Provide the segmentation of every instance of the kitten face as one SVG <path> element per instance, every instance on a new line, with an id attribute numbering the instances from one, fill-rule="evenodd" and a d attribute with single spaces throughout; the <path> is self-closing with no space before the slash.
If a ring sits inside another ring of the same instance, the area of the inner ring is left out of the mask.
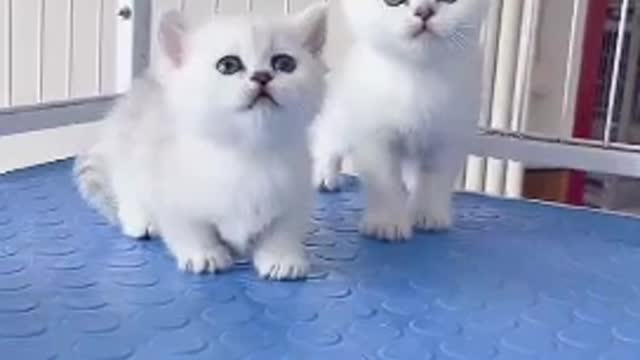
<path id="1" fill-rule="evenodd" d="M 229 18 L 225 17 L 216 18 L 207 26 L 187 36 L 184 42 L 184 55 L 178 58 L 177 66 L 169 67 L 166 87 L 171 92 L 175 107 L 184 111 L 184 121 L 193 121 L 190 129 L 215 137 L 216 141 L 252 145 L 259 143 L 279 143 L 296 134 L 306 127 L 319 107 L 322 96 L 325 68 L 319 56 L 324 44 L 325 20 L 325 8 L 311 10 L 294 18 L 280 21 L 242 17 Z"/>
<path id="2" fill-rule="evenodd" d="M 402 57 L 419 61 L 445 54 L 454 56 L 474 46 L 479 36 L 482 22 L 489 6 L 489 0 L 342 0 L 344 10 L 358 39 L 369 43 L 377 48 L 396 54 Z"/>

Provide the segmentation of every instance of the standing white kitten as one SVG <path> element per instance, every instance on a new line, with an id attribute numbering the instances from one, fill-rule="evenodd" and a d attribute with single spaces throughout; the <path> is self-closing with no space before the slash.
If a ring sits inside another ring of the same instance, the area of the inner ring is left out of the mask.
<path id="1" fill-rule="evenodd" d="M 412 227 L 427 231 L 442 230 L 452 225 L 451 197 L 455 181 L 466 156 L 465 144 L 477 123 L 480 107 L 481 64 L 482 54 L 479 39 L 481 24 L 489 5 L 487 0 L 342 0 L 343 7 L 355 35 L 355 41 L 342 68 L 331 85 L 324 109 L 313 129 L 313 155 L 315 163 L 315 181 L 317 186 L 331 190 L 338 188 L 338 175 L 343 157 L 350 156 L 356 170 L 363 180 L 366 189 L 367 207 L 360 231 L 366 235 L 388 240 L 404 240 L 412 237 Z"/>
<path id="2" fill-rule="evenodd" d="M 320 57 L 325 41 L 327 10 L 321 5 L 281 21 L 244 17 L 215 17 L 211 23 L 199 29 L 187 30 L 178 13 L 172 12 L 165 15 L 159 28 L 159 39 L 162 56 L 155 71 L 135 83 L 131 91 L 117 106 L 105 121 L 100 141 L 76 162 L 75 174 L 81 194 L 92 204 L 121 225 L 123 232 L 131 237 L 141 237 L 156 231 L 160 233 L 182 269 L 199 273 L 223 270 L 231 266 L 233 253 L 252 255 L 255 267 L 261 276 L 273 279 L 299 278 L 305 275 L 309 267 L 302 242 L 310 215 L 313 189 L 306 132 L 310 121 L 319 110 L 324 90 L 323 79 L 326 69 Z"/>

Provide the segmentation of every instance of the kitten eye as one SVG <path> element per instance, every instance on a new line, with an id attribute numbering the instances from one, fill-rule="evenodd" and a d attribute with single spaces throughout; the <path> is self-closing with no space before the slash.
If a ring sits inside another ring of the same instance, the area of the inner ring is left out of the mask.
<path id="1" fill-rule="evenodd" d="M 389 6 L 394 7 L 402 5 L 408 5 L 408 0 L 384 0 L 385 3 Z"/>
<path id="2" fill-rule="evenodd" d="M 291 73 L 295 71 L 297 67 L 297 63 L 295 59 L 291 56 L 286 54 L 279 54 L 272 57 L 271 61 L 271 65 L 274 70 L 278 72 Z"/>
<path id="3" fill-rule="evenodd" d="M 244 70 L 244 65 L 242 61 L 238 56 L 233 55 L 229 55 L 222 58 L 217 62 L 216 67 L 217 71 L 224 75 L 232 75 L 239 72 Z"/>

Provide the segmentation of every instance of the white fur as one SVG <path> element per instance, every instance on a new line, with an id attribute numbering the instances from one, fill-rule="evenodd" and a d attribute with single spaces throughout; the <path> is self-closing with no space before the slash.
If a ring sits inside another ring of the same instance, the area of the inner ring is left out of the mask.
<path id="1" fill-rule="evenodd" d="M 390 7 L 382 0 L 353 1 L 342 0 L 343 8 L 355 35 L 355 42 L 348 54 L 344 64 L 330 84 L 328 96 L 322 112 L 312 129 L 315 168 L 314 181 L 318 187 L 333 190 L 339 186 L 338 175 L 343 157 L 349 156 L 365 185 L 368 205 L 360 227 L 363 234 L 388 240 L 405 240 L 411 237 L 413 228 L 430 231 L 447 229 L 452 223 L 451 196 L 455 181 L 467 152 L 465 145 L 477 122 L 480 108 L 481 56 L 479 37 L 481 24 L 489 4 L 487 0 L 460 0 L 451 4 L 434 0 L 409 0 L 405 5 Z M 417 8 L 431 6 L 436 14 L 427 22 L 430 32 L 412 36 L 424 23 L 415 15 Z"/>
<path id="2" fill-rule="evenodd" d="M 98 208 L 104 208 L 101 198 L 116 199 L 110 206 L 125 234 L 136 238 L 158 230 L 182 269 L 195 272 L 212 272 L 226 269 L 232 264 L 234 254 L 252 255 L 255 267 L 261 276 L 274 279 L 297 278 L 307 274 L 308 264 L 302 243 L 311 209 L 312 190 L 310 162 L 305 134 L 310 121 L 320 108 L 325 68 L 318 55 L 324 44 L 326 13 L 325 7 L 314 7 L 300 15 L 277 21 L 261 18 L 235 17 L 215 17 L 211 23 L 199 29 L 188 30 L 176 13 L 166 15 L 160 27 L 160 42 L 164 52 L 154 72 L 136 81 L 133 88 L 105 121 L 101 141 L 79 160 L 76 167 L 77 181 L 84 196 Z M 253 72 L 270 69 L 275 78 L 267 87 L 279 106 L 263 101 L 248 109 L 258 87 L 250 78 Z M 247 69 L 234 75 L 222 75 L 216 68 L 217 60 L 228 55 L 238 55 Z M 291 74 L 272 71 L 271 56 L 280 53 L 290 54 L 297 59 L 298 68 Z M 92 169 L 90 165 L 98 163 L 98 158 L 102 167 Z"/>

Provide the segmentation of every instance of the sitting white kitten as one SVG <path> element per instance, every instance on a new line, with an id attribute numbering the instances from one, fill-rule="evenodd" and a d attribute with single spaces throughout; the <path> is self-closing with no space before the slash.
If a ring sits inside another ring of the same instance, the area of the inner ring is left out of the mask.
<path id="1" fill-rule="evenodd" d="M 99 142 L 76 162 L 75 174 L 80 191 L 89 202 L 120 224 L 125 235 L 140 237 L 157 230 L 163 237 L 181 269 L 198 273 L 221 271 L 231 266 L 233 253 L 252 255 L 259 276 L 274 279 L 303 278 L 309 267 L 302 242 L 307 229 L 313 192 L 308 146 L 306 135 L 309 124 L 319 110 L 324 91 L 325 66 L 320 57 L 325 42 L 327 10 L 319 5 L 282 21 L 245 17 L 215 17 L 211 23 L 199 29 L 187 31 L 178 12 L 165 14 L 159 29 L 160 48 L 163 54 L 154 72 L 136 82 L 130 92 L 107 118 Z"/>
<path id="2" fill-rule="evenodd" d="M 365 235 L 388 240 L 405 240 L 412 236 L 413 226 L 425 231 L 444 230 L 452 225 L 451 198 L 454 183 L 466 155 L 465 144 L 479 119 L 482 54 L 479 39 L 481 24 L 489 5 L 487 0 L 374 0 L 360 1 L 342 0 L 343 8 L 355 35 L 355 40 L 344 65 L 330 85 L 328 97 L 321 114 L 312 129 L 316 186 L 333 191 L 338 187 L 338 175 L 343 157 L 349 156 L 366 189 L 367 207 L 360 231 Z"/>

